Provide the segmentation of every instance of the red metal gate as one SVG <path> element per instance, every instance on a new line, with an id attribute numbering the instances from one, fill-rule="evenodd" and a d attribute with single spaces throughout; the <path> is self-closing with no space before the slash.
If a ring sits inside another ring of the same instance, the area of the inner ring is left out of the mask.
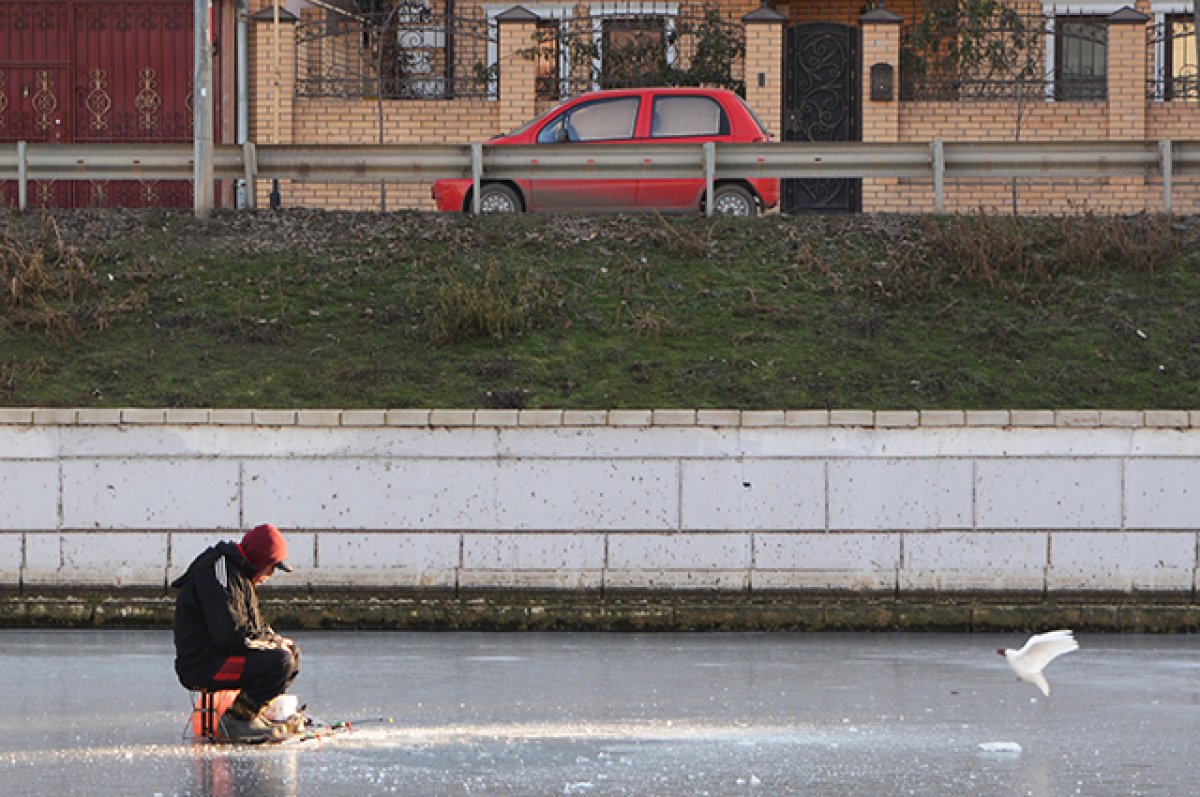
<path id="1" fill-rule="evenodd" d="M 183 142 L 192 141 L 193 109 L 193 0 L 0 0 L 0 141 L 76 143 L 95 142 Z M 32 181 L 29 186 L 30 207 L 191 207 L 191 184 L 185 181 Z M 2 182 L 4 204 L 16 205 L 16 184 Z"/>

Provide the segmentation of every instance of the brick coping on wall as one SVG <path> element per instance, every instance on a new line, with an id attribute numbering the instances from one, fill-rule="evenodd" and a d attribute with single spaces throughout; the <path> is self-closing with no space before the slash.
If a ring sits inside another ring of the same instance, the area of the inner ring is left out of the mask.
<path id="1" fill-rule="evenodd" d="M 0 426 L 134 426 L 145 425 L 288 427 L 484 427 L 493 428 L 538 427 L 604 427 L 829 428 L 850 427 L 887 429 L 960 427 L 1174 429 L 1200 428 L 1200 410 L 736 410 L 714 409 L 627 409 L 599 410 L 549 409 L 510 410 L 496 409 L 336 409 L 66 408 L 0 408 Z"/>

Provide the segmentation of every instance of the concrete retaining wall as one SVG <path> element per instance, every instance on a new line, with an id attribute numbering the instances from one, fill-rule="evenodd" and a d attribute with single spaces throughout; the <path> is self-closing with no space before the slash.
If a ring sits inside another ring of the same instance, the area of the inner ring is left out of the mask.
<path id="1" fill-rule="evenodd" d="M 867 592 L 1147 593 L 1195 599 L 1200 518 L 1200 412 L 996 412 L 474 411 L 35 410 L 0 410 L 0 587 L 158 587 L 177 575 L 203 547 L 259 522 L 272 521 L 287 532 L 296 573 L 277 579 L 293 586 L 745 591 L 852 590 Z"/>

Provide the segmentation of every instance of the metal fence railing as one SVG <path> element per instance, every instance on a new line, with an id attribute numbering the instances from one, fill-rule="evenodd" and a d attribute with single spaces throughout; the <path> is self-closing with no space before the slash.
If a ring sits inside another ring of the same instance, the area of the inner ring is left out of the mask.
<path id="1" fill-rule="evenodd" d="M 378 98 L 397 100 L 476 98 L 496 95 L 496 73 L 485 68 L 496 55 L 497 34 L 494 21 L 489 19 L 480 7 L 457 8 L 453 2 L 380 4 L 367 0 L 351 10 L 308 9 L 296 27 L 296 94 L 301 97 Z"/>
<path id="2" fill-rule="evenodd" d="M 1147 28 L 1147 46 L 1146 53 L 1149 78 L 1147 90 L 1148 98 L 1155 101 L 1176 102 L 1200 102 L 1200 60 L 1197 56 L 1197 43 L 1195 18 L 1190 14 L 1167 15 L 1159 22 Z"/>
<path id="3" fill-rule="evenodd" d="M 903 28 L 901 38 L 901 99 L 936 101 L 1105 101 L 1107 94 L 1107 24 L 1102 16 L 1027 14 L 1002 6 L 989 15 L 974 18 L 957 12 L 940 14 L 932 11 Z"/>
<path id="4" fill-rule="evenodd" d="M 306 8 L 298 22 L 296 36 L 296 94 L 301 97 L 374 98 L 397 100 L 496 97 L 499 74 L 508 66 L 500 61 L 498 15 L 506 5 L 465 6 L 450 0 L 390 3 L 379 0 L 354 0 L 345 7 Z M 582 7 L 572 4 L 537 4 L 538 16 L 532 37 L 517 43 L 517 56 L 533 65 L 536 95 L 541 102 L 565 99 L 592 89 L 666 85 L 710 85 L 738 89 L 744 85 L 745 27 L 734 13 L 715 4 L 670 0 L 614 0 Z"/>
<path id="5" fill-rule="evenodd" d="M 694 178 L 707 180 L 709 199 L 716 181 L 737 178 L 908 178 L 932 180 L 936 210 L 944 209 L 944 181 L 963 178 L 1081 178 L 1136 177 L 1162 180 L 1164 210 L 1171 213 L 1175 178 L 1200 179 L 1200 139 L 1183 141 L 1073 142 L 923 142 L 919 143 L 791 142 L 752 144 L 678 144 L 611 147 L 585 144 L 496 146 L 482 144 L 444 145 L 221 145 L 214 147 L 214 179 L 269 179 L 328 182 L 430 181 L 441 178 L 472 179 L 476 185 L 489 180 L 518 179 Z M 138 144 L 60 145 L 19 143 L 0 145 L 0 181 L 17 181 L 20 209 L 27 208 L 29 183 L 41 180 L 118 180 L 193 179 L 194 151 L 190 145 L 144 145 Z"/>

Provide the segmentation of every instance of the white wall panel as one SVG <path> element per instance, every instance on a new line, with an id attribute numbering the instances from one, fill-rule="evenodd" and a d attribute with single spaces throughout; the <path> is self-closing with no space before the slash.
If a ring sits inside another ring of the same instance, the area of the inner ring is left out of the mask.
<path id="1" fill-rule="evenodd" d="M 79 529 L 157 529 L 238 528 L 238 467 L 236 461 L 206 460 L 103 459 L 63 461 L 62 494 L 63 527 Z"/>
<path id="2" fill-rule="evenodd" d="M 22 461 L 0 460 L 0 530 L 44 530 L 59 528 L 59 472 L 58 463 L 54 461 Z"/>
<path id="3" fill-rule="evenodd" d="M 1154 533 L 1056 532 L 1051 535 L 1051 564 L 1046 583 L 1050 590 L 1119 591 L 1190 590 L 1194 582 L 1197 554 L 1197 535 L 1193 533 Z"/>
<path id="4" fill-rule="evenodd" d="M 980 460 L 977 464 L 976 500 L 977 504 L 976 527 L 982 529 L 1071 529 L 1120 528 L 1122 512 L 1121 465 L 1120 460 L 1065 458 L 1061 459 L 998 459 Z"/>
<path id="5" fill-rule="evenodd" d="M 20 579 L 23 560 L 23 535 L 15 533 L 0 533 L 0 586 L 11 588 L 17 586 Z"/>
<path id="6" fill-rule="evenodd" d="M 684 529 L 739 529 L 760 530 L 825 529 L 825 464 L 819 460 L 788 460 L 732 459 L 728 460 L 689 460 L 683 462 L 681 496 L 682 525 Z"/>
<path id="7" fill-rule="evenodd" d="M 115 586 L 162 586 L 166 580 L 167 535 L 162 533 L 104 532 L 63 533 L 62 538 L 62 568 L 59 579 L 65 583 L 89 585 L 104 584 Z"/>
<path id="8" fill-rule="evenodd" d="M 886 530 L 968 528 L 972 526 L 972 463 L 968 459 L 932 460 L 928 459 L 902 460 L 888 458 L 879 460 L 840 460 L 829 464 L 829 523 L 831 529 Z"/>
<path id="9" fill-rule="evenodd" d="M 535 533 L 503 534 L 463 534 L 463 567 L 467 569 L 490 570 L 552 570 L 559 569 L 582 570 L 601 570 L 605 565 L 605 537 L 601 534 L 539 534 Z"/>
<path id="10" fill-rule="evenodd" d="M 754 535 L 754 556 L 756 568 L 767 570 L 853 570 L 894 572 L 900 565 L 900 547 L 901 535 L 894 533 L 810 533 L 780 534 L 763 533 Z"/>
<path id="11" fill-rule="evenodd" d="M 245 462 L 244 469 L 244 510 L 246 518 L 268 518 L 280 528 L 427 530 L 431 529 L 496 528 L 496 486 L 498 465 L 492 460 L 277 459 Z"/>
<path id="12" fill-rule="evenodd" d="M 461 535 L 450 533 L 441 534 L 423 533 L 366 533 L 325 531 L 318 534 L 317 541 L 318 566 L 307 572 L 298 572 L 292 575 L 315 584 L 375 585 L 389 587 L 428 587 L 451 588 L 456 585 L 456 572 L 461 562 Z"/>
<path id="13" fill-rule="evenodd" d="M 901 589 L 922 590 L 954 590 L 1027 591 L 1044 589 L 1047 565 L 1047 532 L 1007 532 L 1001 533 L 943 532 L 939 533 L 909 533 L 904 538 L 904 565 L 901 572 Z"/>
<path id="14" fill-rule="evenodd" d="M 1126 467 L 1125 488 L 1127 498 L 1125 525 L 1131 528 L 1200 529 L 1200 460 L 1150 459 L 1130 461 Z"/>
<path id="15" fill-rule="evenodd" d="M 652 530 L 677 528 L 679 521 L 679 488 L 678 463 L 667 460 L 506 460 L 501 462 L 496 479 L 496 521 L 485 528 L 544 530 Z"/>
<path id="16" fill-rule="evenodd" d="M 465 588 L 504 587 L 531 589 L 597 589 L 603 586 L 606 542 L 604 534 L 541 534 L 535 533 L 501 534 L 463 534 L 463 568 L 459 576 L 459 585 Z"/>
<path id="17" fill-rule="evenodd" d="M 57 532 L 24 534 L 25 556 L 22 577 L 24 583 L 50 585 L 59 583 L 62 564 L 62 546 L 61 535 Z"/>
<path id="18" fill-rule="evenodd" d="M 748 569 L 751 564 L 751 534 L 703 533 L 642 534 L 616 534 L 609 536 L 608 567 L 613 570 L 706 570 Z"/>

